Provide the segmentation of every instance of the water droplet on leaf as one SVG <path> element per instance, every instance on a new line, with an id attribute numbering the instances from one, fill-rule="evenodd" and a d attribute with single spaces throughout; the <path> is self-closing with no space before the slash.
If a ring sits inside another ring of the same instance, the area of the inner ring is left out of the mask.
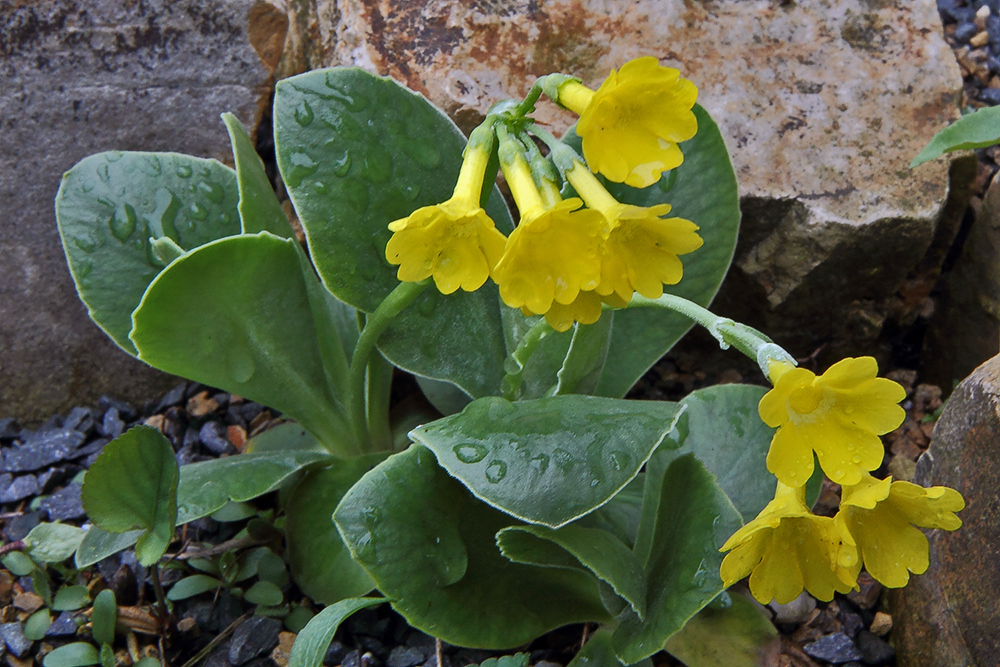
<path id="1" fill-rule="evenodd" d="M 203 181 L 198 184 L 199 191 L 207 198 L 214 203 L 219 204 L 224 200 L 224 191 L 221 185 L 215 182 L 207 181 Z"/>
<path id="2" fill-rule="evenodd" d="M 190 178 L 193 172 L 192 168 L 188 165 L 182 165 L 177 167 L 176 172 L 177 176 L 181 178 Z"/>
<path id="3" fill-rule="evenodd" d="M 294 151 L 289 156 L 289 163 L 288 172 L 286 178 L 287 185 L 292 188 L 297 188 L 301 184 L 302 180 L 316 172 L 319 166 L 309 155 L 302 151 Z"/>
<path id="4" fill-rule="evenodd" d="M 488 482 L 494 484 L 498 483 L 504 479 L 507 473 L 507 465 L 505 462 L 498 460 L 493 460 L 488 465 L 485 472 L 485 476 Z"/>
<path id="5" fill-rule="evenodd" d="M 453 446 L 453 451 L 456 457 L 462 462 L 468 464 L 473 464 L 482 461 L 488 453 L 488 449 L 484 445 L 476 443 L 465 443 Z"/>
<path id="6" fill-rule="evenodd" d="M 243 383 L 249 381 L 255 372 L 255 362 L 248 352 L 242 349 L 236 348 L 229 351 L 227 360 L 229 373 L 233 381 L 239 383 Z"/>
<path id="7" fill-rule="evenodd" d="M 311 124 L 314 118 L 313 110 L 306 100 L 302 100 L 294 111 L 294 117 L 296 121 L 300 126 L 305 127 Z"/>
<path id="8" fill-rule="evenodd" d="M 130 237 L 134 230 L 136 225 L 136 214 L 135 210 L 130 204 L 126 203 L 112 215 L 109 221 L 109 227 L 112 234 L 117 240 L 124 243 Z"/>

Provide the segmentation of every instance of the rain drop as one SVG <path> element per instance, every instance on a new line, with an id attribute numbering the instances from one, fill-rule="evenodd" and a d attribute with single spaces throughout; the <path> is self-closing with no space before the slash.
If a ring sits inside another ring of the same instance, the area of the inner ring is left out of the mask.
<path id="1" fill-rule="evenodd" d="M 237 348 L 232 348 L 227 355 L 227 362 L 229 373 L 233 381 L 237 383 L 243 383 L 249 381 L 255 372 L 255 362 L 248 352 L 243 349 Z"/>
<path id="2" fill-rule="evenodd" d="M 187 165 L 181 165 L 176 168 L 176 173 L 178 177 L 183 178 L 188 178 L 192 176 L 193 171 L 191 167 Z"/>
<path id="3" fill-rule="evenodd" d="M 110 163 L 116 162 L 123 157 L 123 153 L 120 151 L 110 151 L 105 154 L 105 159 Z"/>
<path id="4" fill-rule="evenodd" d="M 504 479 L 507 473 L 507 465 L 505 462 L 498 460 L 493 460 L 488 465 L 485 472 L 485 476 L 488 482 L 494 484 L 498 483 Z"/>
<path id="5" fill-rule="evenodd" d="M 411 140 L 401 142 L 400 146 L 405 154 L 425 169 L 433 169 L 437 167 L 441 164 L 441 155 L 437 148 L 431 143 L 425 140 Z"/>
<path id="6" fill-rule="evenodd" d="M 305 127 L 312 123 L 314 116 L 312 108 L 307 101 L 303 100 L 294 111 L 294 117 L 296 121 L 300 126 Z"/>
<path id="7" fill-rule="evenodd" d="M 548 468 L 549 462 L 549 456 L 543 453 L 535 456 L 530 459 L 529 464 L 531 468 L 540 474 L 544 474 Z"/>
<path id="8" fill-rule="evenodd" d="M 321 181 L 315 181 L 313 184 L 313 190 L 319 194 L 324 194 L 328 193 L 329 189 L 327 185 Z"/>
<path id="9" fill-rule="evenodd" d="M 625 452 L 615 451 L 609 455 L 609 463 L 615 471 L 620 471 L 628 467 L 631 462 L 631 456 Z"/>
<path id="10" fill-rule="evenodd" d="M 113 214 L 109 221 L 109 227 L 112 234 L 117 240 L 124 243 L 132 234 L 136 225 L 136 214 L 135 210 L 130 204 L 126 203 L 122 207 Z"/>
<path id="11" fill-rule="evenodd" d="M 374 143 L 369 146 L 367 151 L 364 156 L 363 175 L 366 179 L 373 183 L 384 183 L 388 181 L 392 174 L 392 158 L 388 151 L 380 145 Z"/>
<path id="12" fill-rule="evenodd" d="M 298 188 L 303 179 L 311 175 L 317 171 L 319 164 L 303 151 L 294 151 L 289 155 L 287 175 L 285 173 L 287 185 L 292 188 Z"/>
<path id="13" fill-rule="evenodd" d="M 325 84 L 334 93 L 328 97 L 343 103 L 350 111 L 355 112 L 365 109 L 368 105 L 368 99 L 355 92 L 349 94 L 345 91 L 343 86 L 337 83 L 337 71 L 332 71 L 327 74 Z"/>
<path id="14" fill-rule="evenodd" d="M 78 280 L 84 278 L 93 270 L 93 265 L 91 261 L 85 259 L 80 261 L 75 264 L 75 275 Z"/>
<path id="15" fill-rule="evenodd" d="M 332 166 L 334 174 L 339 177 L 345 177 L 349 172 L 351 164 L 351 155 L 348 149 L 338 161 L 334 162 Z"/>
<path id="16" fill-rule="evenodd" d="M 74 245 L 81 250 L 87 253 L 91 253 L 95 250 L 97 245 L 96 242 L 91 235 L 87 233 L 84 233 L 79 236 L 74 237 L 73 240 Z"/>
<path id="17" fill-rule="evenodd" d="M 453 451 L 456 457 L 462 462 L 468 464 L 473 464 L 482 461 L 488 453 L 488 449 L 484 445 L 476 443 L 466 443 L 454 446 Z"/>
<path id="18" fill-rule="evenodd" d="M 219 204 L 224 200 L 224 191 L 221 185 L 217 183 L 208 181 L 204 181 L 198 184 L 198 188 L 204 196 L 214 203 Z"/>
<path id="19" fill-rule="evenodd" d="M 154 155 L 146 155 L 140 164 L 140 171 L 145 174 L 152 177 L 159 177 L 162 173 L 162 166 L 159 158 Z"/>
<path id="20" fill-rule="evenodd" d="M 189 209 L 191 217 L 197 220 L 201 221 L 207 219 L 208 213 L 207 209 L 203 206 L 197 202 L 193 202 L 190 206 Z"/>
<path id="21" fill-rule="evenodd" d="M 109 167 L 107 164 L 103 164 L 97 168 L 97 174 L 100 180 L 105 183 L 109 183 L 110 177 Z"/>

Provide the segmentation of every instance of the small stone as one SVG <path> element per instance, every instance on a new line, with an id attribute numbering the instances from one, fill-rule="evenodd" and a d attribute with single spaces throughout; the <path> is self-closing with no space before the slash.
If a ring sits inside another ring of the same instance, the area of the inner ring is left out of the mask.
<path id="1" fill-rule="evenodd" d="M 340 665 L 347 654 L 349 650 L 340 641 L 333 640 L 327 650 L 323 660 L 323 664 L 329 666 Z"/>
<path id="2" fill-rule="evenodd" d="M 869 610 L 875 607 L 882 590 L 881 584 L 875 581 L 868 573 L 863 571 L 859 576 L 857 582 L 859 590 L 853 591 L 847 595 L 848 599 L 862 609 Z"/>
<path id="3" fill-rule="evenodd" d="M 952 24 L 957 22 L 973 20 L 975 16 L 975 10 L 970 7 L 960 6 L 957 0 L 938 0 L 938 10 L 944 23 L 948 24 Z"/>
<path id="4" fill-rule="evenodd" d="M 225 428 L 221 423 L 209 421 L 203 424 L 199 432 L 199 438 L 204 447 L 213 453 L 219 455 L 236 453 L 236 450 L 225 436 Z"/>
<path id="5" fill-rule="evenodd" d="M 143 420 L 143 424 L 158 429 L 162 434 L 164 427 L 164 423 L 165 419 L 164 415 L 160 414 L 155 414 Z"/>
<path id="6" fill-rule="evenodd" d="M 961 44 L 968 43 L 971 38 L 978 32 L 978 28 L 973 21 L 959 23 L 955 31 L 954 36 L 955 40 Z"/>
<path id="7" fill-rule="evenodd" d="M 229 639 L 213 651 L 206 660 L 202 663 L 202 667 L 234 667 L 229 659 L 229 655 L 233 647 L 233 640 Z"/>
<path id="8" fill-rule="evenodd" d="M 126 421 L 134 421 L 138 416 L 136 409 L 130 404 L 124 401 L 105 395 L 99 397 L 98 404 L 100 409 L 105 412 L 110 408 L 116 409 L 122 419 Z"/>
<path id="9" fill-rule="evenodd" d="M 271 651 L 278 643 L 282 625 L 278 619 L 266 617 L 254 616 L 241 623 L 234 632 L 229 652 L 229 661 L 233 667 L 238 667 L 253 659 Z"/>
<path id="10" fill-rule="evenodd" d="M 358 649 L 347 653 L 344 657 L 341 663 L 341 667 L 361 667 L 362 663 L 362 654 Z"/>
<path id="11" fill-rule="evenodd" d="M 552 662 L 545 660 L 543 660 L 535 663 L 534 667 L 563 667 L 557 663 Z"/>
<path id="12" fill-rule="evenodd" d="M 845 609 L 840 612 L 839 619 L 842 627 L 845 634 L 852 638 L 856 637 L 857 633 L 865 628 L 865 624 L 863 619 L 860 615 Z"/>
<path id="13" fill-rule="evenodd" d="M 182 619 L 177 623 L 177 629 L 182 633 L 187 633 L 193 630 L 198 627 L 197 621 L 192 617 L 189 616 Z"/>
<path id="14" fill-rule="evenodd" d="M 916 471 L 916 461 L 906 456 L 895 456 L 890 462 L 888 466 L 889 472 L 894 480 L 907 481 L 912 481 Z"/>
<path id="15" fill-rule="evenodd" d="M 20 447 L 7 448 L 4 452 L 4 465 L 7 472 L 29 472 L 48 467 L 55 463 L 63 461 L 72 456 L 85 439 L 84 435 L 76 431 L 65 429 L 56 429 L 48 431 L 42 431 L 28 435 Z"/>
<path id="16" fill-rule="evenodd" d="M 423 667 L 452 667 L 452 664 L 449 656 L 445 655 L 442 656 L 442 662 L 440 666 L 438 664 L 437 658 L 436 654 L 432 656 L 424 663 Z"/>
<path id="17" fill-rule="evenodd" d="M 296 634 L 291 632 L 284 631 L 279 634 L 278 646 L 272 651 L 270 659 L 280 667 L 287 667 L 293 645 L 296 638 Z"/>
<path id="18" fill-rule="evenodd" d="M 42 500 L 39 505 L 40 510 L 47 512 L 50 521 L 61 521 L 84 518 L 86 514 L 82 504 L 81 495 L 81 484 L 74 483 L 68 485 Z"/>
<path id="19" fill-rule="evenodd" d="M 213 412 L 219 408 L 219 404 L 215 399 L 210 397 L 208 391 L 203 391 L 188 399 L 186 406 L 186 410 L 188 414 L 194 417 L 203 417 Z"/>
<path id="20" fill-rule="evenodd" d="M 32 647 L 33 642 L 25 637 L 23 633 L 23 626 L 19 621 L 10 623 L 0 624 L 0 634 L 9 651 L 15 656 L 19 658 L 25 657 Z"/>
<path id="21" fill-rule="evenodd" d="M 22 429 L 16 420 L 12 418 L 0 419 L 0 439 L 7 439 L 9 440 L 15 438 Z"/>
<path id="22" fill-rule="evenodd" d="M 13 503 L 32 496 L 37 495 L 39 491 L 36 477 L 32 475 L 24 475 L 11 479 L 10 475 L 6 473 L 0 476 L 0 503 Z"/>
<path id="23" fill-rule="evenodd" d="M 16 541 L 21 540 L 35 527 L 40 523 L 41 513 L 37 511 L 33 511 L 13 518 L 7 521 L 6 525 L 3 529 L 3 535 L 10 541 Z"/>
<path id="24" fill-rule="evenodd" d="M 425 661 L 424 653 L 415 648 L 404 646 L 396 646 L 390 653 L 387 660 L 387 667 L 415 667 L 421 664 Z"/>
<path id="25" fill-rule="evenodd" d="M 988 34 L 986 30 L 982 30 L 982 31 L 973 36 L 969 41 L 970 45 L 976 48 L 979 48 L 985 46 L 989 43 L 990 39 Z"/>
<path id="26" fill-rule="evenodd" d="M 229 425 L 226 430 L 226 437 L 234 446 L 237 450 L 242 450 L 246 442 L 247 432 L 242 426 L 236 425 Z"/>
<path id="27" fill-rule="evenodd" d="M 125 429 L 125 424 L 118 410 L 114 407 L 110 407 L 106 411 L 103 416 L 101 424 L 99 428 L 100 433 L 106 437 L 113 439 L 121 435 Z"/>
<path id="28" fill-rule="evenodd" d="M 859 633 L 856 641 L 858 650 L 860 651 L 864 662 L 870 665 L 881 665 L 886 664 L 895 657 L 895 650 L 886 642 L 875 634 L 864 630 Z"/>
<path id="29" fill-rule="evenodd" d="M 803 649 L 809 656 L 836 664 L 862 659 L 862 655 L 848 636 L 841 632 L 825 636 L 814 642 L 805 645 Z"/>
<path id="30" fill-rule="evenodd" d="M 979 91 L 979 99 L 983 102 L 991 106 L 1000 105 L 1000 89 L 990 88 L 985 88 Z"/>
<path id="31" fill-rule="evenodd" d="M 44 601 L 42 597 L 32 592 L 25 592 L 19 594 L 14 597 L 13 602 L 14 607 L 29 614 L 31 614 L 40 609 L 44 606 Z"/>
<path id="32" fill-rule="evenodd" d="M 885 636 L 892 629 L 893 623 L 892 617 L 888 614 L 880 611 L 876 613 L 874 618 L 870 627 L 870 631 L 875 634 L 881 636 Z"/>
<path id="33" fill-rule="evenodd" d="M 799 596 L 790 602 L 785 604 L 780 604 L 774 601 L 767 605 L 775 614 L 774 620 L 776 623 L 795 624 L 801 624 L 808 618 L 817 605 L 816 599 L 804 591 Z"/>
<path id="34" fill-rule="evenodd" d="M 45 637 L 69 637 L 74 636 L 81 625 L 77 621 L 77 613 L 69 611 L 63 611 L 52 623 L 45 633 Z"/>
<path id="35" fill-rule="evenodd" d="M 73 408 L 62 423 L 62 428 L 73 430 L 86 434 L 90 432 L 94 426 L 94 421 L 92 413 L 89 408 L 77 406 Z"/>
<path id="36" fill-rule="evenodd" d="M 163 397 L 152 412 L 162 412 L 171 407 L 178 405 L 182 403 L 187 386 L 187 382 L 182 382 L 167 393 Z"/>

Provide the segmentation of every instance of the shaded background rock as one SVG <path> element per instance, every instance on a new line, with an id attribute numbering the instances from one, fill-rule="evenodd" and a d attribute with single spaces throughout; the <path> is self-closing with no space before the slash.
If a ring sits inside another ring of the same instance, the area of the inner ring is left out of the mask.
<path id="1" fill-rule="evenodd" d="M 220 0 L 209 4 L 192 0 L 42 0 L 31 2 L 0 0 L 0 114 L 3 138 L 0 148 L 0 313 L 0 413 L 33 421 L 76 404 L 93 403 L 105 391 L 140 400 L 163 388 L 165 377 L 122 353 L 89 319 L 73 288 L 58 237 L 52 204 L 63 172 L 86 155 L 106 150 L 161 150 L 230 160 L 228 138 L 218 114 L 232 110 L 248 128 L 255 129 L 270 99 L 272 73 L 280 55 L 287 18 L 267 3 L 251 0 Z"/>
<path id="2" fill-rule="evenodd" d="M 963 494 L 968 505 L 959 515 L 963 522 L 962 528 L 952 533 L 937 530 L 929 532 L 931 566 L 925 575 L 911 577 L 908 587 L 892 591 L 890 600 L 894 624 L 893 635 L 899 667 L 984 667 L 995 665 L 1000 647 L 1000 608 L 996 601 L 996 593 L 1000 588 L 1000 555 L 995 547 L 1000 543 L 1000 506 L 997 501 L 997 489 L 1000 484 L 1000 355 L 978 368 L 957 387 L 938 421 L 930 447 L 918 462 L 914 481 L 922 486 L 943 485 L 955 488 Z"/>
<path id="3" fill-rule="evenodd" d="M 523 96 L 535 77 L 555 70 L 579 74 L 588 85 L 597 86 L 609 70 L 634 57 L 651 54 L 679 68 L 701 88 L 699 100 L 720 124 L 734 159 L 741 190 L 744 222 L 734 268 L 718 300 L 719 311 L 754 324 L 803 356 L 830 340 L 842 345 L 836 356 L 868 346 L 878 337 L 889 313 L 907 318 L 921 302 L 896 296 L 935 238 L 948 190 L 948 160 L 940 160 L 910 172 L 909 162 L 935 132 L 956 118 L 963 80 L 942 34 L 934 0 L 844 0 L 824 4 L 735 0 L 704 2 L 611 0 L 480 0 L 468 3 L 447 2 L 287 0 L 293 24 L 283 66 L 289 72 L 318 65 L 352 64 L 400 79 L 448 111 L 464 129 L 472 128 L 495 99 Z M 549 103 L 538 114 L 562 131 L 573 119 Z M 972 177 L 967 168 L 957 173 L 965 182 Z"/>

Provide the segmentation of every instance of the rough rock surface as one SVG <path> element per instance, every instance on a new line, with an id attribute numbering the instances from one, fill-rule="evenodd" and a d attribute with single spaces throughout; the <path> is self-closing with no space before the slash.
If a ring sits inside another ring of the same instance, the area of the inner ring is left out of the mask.
<path id="1" fill-rule="evenodd" d="M 0 278 L 0 414 L 38 420 L 74 404 L 92 404 L 100 393 L 116 393 L 139 399 L 162 387 L 162 377 L 120 351 L 89 319 L 73 288 L 57 232 L 52 206 L 62 173 L 88 154 L 111 149 L 175 151 L 219 159 L 229 155 L 228 138 L 218 114 L 230 110 L 253 129 L 269 101 L 271 77 L 284 39 L 280 29 L 288 19 L 267 3 L 251 0 L 220 0 L 209 4 L 193 0 L 35 0 L 0 0 L 0 136 Z"/>
<path id="2" fill-rule="evenodd" d="M 1000 484 L 1000 356 L 996 356 L 978 368 L 956 388 L 936 426 L 930 448 L 919 460 L 914 481 L 924 486 L 944 485 L 956 488 L 965 498 L 968 507 L 959 514 L 963 527 L 955 532 L 929 531 L 931 566 L 926 574 L 911 578 L 908 587 L 893 591 L 890 599 L 894 626 L 892 636 L 900 667 L 984 667 L 995 664 L 1000 647 L 1000 606 L 996 601 L 996 591 L 1000 589 L 1000 560 L 996 548 L 1000 541 L 1000 507 L 997 502 L 997 489 Z"/>
<path id="3" fill-rule="evenodd" d="M 467 3 L 448 2 L 289 0 L 295 27 L 286 60 L 290 68 L 351 63 L 402 80 L 445 109 L 468 130 L 495 99 L 523 96 L 536 76 L 553 71 L 573 72 L 595 87 L 611 69 L 634 57 L 651 54 L 678 68 L 701 88 L 699 100 L 721 125 L 739 174 L 745 223 L 735 265 L 720 302 L 720 310 L 756 324 L 805 355 L 824 339 L 870 341 L 880 332 L 893 294 L 930 245 L 948 190 L 948 161 L 942 159 L 911 172 L 907 164 L 932 135 L 957 117 L 962 80 L 954 58 L 942 35 L 934 0 L 843 0 L 813 3 L 764 0 L 639 0 L 479 0 Z M 560 130 L 573 119 L 549 104 L 539 114 Z"/>

